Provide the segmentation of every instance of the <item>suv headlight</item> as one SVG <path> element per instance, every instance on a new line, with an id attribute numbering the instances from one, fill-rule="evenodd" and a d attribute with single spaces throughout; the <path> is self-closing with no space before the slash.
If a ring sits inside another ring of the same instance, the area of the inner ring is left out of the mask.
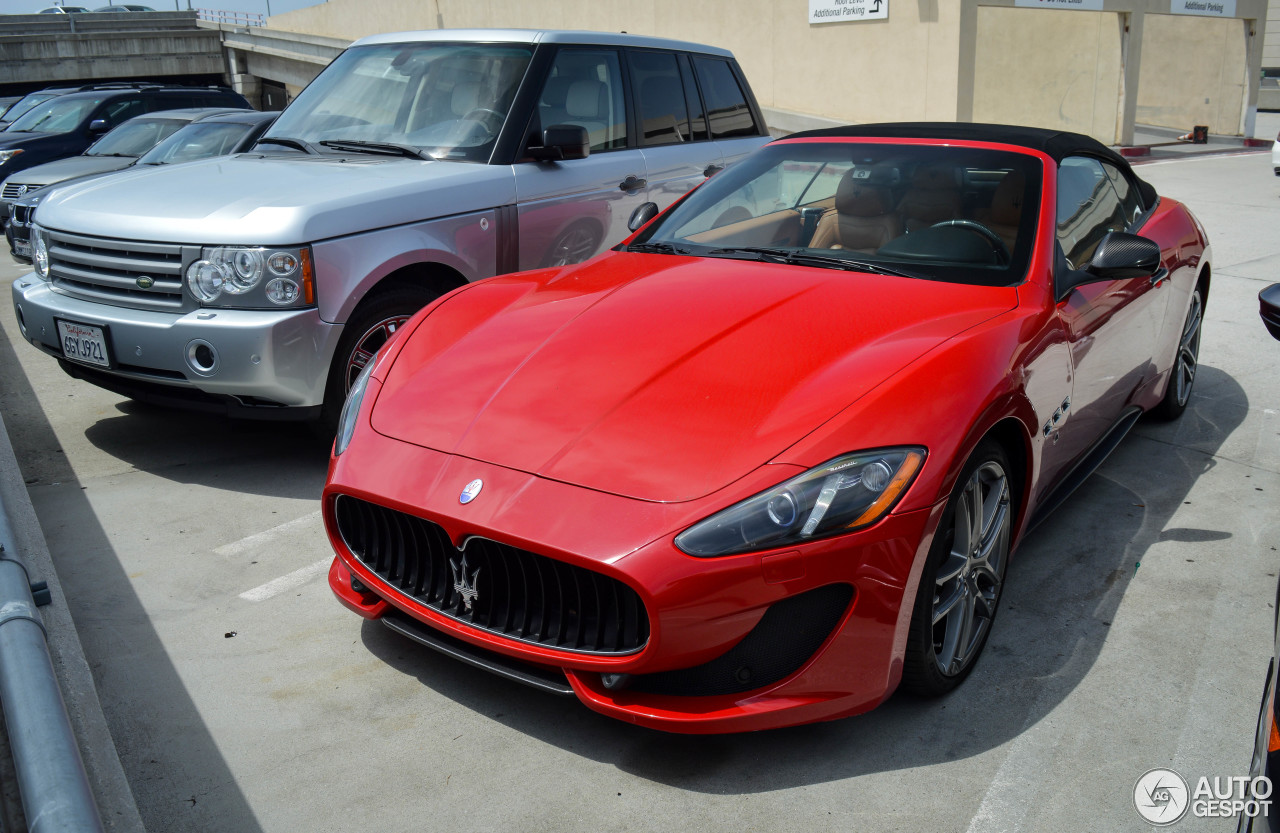
<path id="1" fill-rule="evenodd" d="M 189 266 L 186 272 L 186 282 L 191 293 L 203 306 L 262 309 L 303 307 L 315 304 L 314 274 L 310 248 L 306 246 L 291 248 L 225 246 L 202 249 L 202 258 Z"/>
<path id="2" fill-rule="evenodd" d="M 49 258 L 47 234 L 44 229 L 32 221 L 29 232 L 31 245 L 32 260 L 37 276 L 44 280 L 49 280 Z"/>
<path id="3" fill-rule="evenodd" d="M 724 510 L 692 526 L 674 539 L 677 547 L 688 554 L 705 558 L 787 546 L 842 534 L 871 525 L 886 515 L 912 482 L 926 456 L 925 448 L 902 447 L 848 454 L 813 469 Z"/>
<path id="4" fill-rule="evenodd" d="M 21 149 L 11 149 L 7 150 L 0 150 L 0 165 L 6 163 L 15 156 L 20 154 L 24 151 Z"/>

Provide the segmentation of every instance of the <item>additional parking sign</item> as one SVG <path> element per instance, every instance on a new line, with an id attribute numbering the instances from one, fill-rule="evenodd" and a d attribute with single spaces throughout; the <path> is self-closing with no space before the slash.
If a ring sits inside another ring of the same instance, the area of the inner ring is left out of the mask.
<path id="1" fill-rule="evenodd" d="M 852 22 L 887 19 L 889 0 L 809 0 L 809 23 Z"/>

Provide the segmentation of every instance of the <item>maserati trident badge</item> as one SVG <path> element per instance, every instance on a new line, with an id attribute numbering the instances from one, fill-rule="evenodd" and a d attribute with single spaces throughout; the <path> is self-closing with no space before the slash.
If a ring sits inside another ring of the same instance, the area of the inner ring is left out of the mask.
<path id="1" fill-rule="evenodd" d="M 459 500 L 461 504 L 468 504 L 477 497 L 483 487 L 483 481 L 480 479 L 475 479 L 466 485 L 459 496 Z"/>
<path id="2" fill-rule="evenodd" d="M 453 589 L 460 595 L 465 612 L 470 612 L 475 601 L 478 597 L 477 581 L 481 568 L 477 568 L 468 575 L 467 563 L 465 553 L 460 564 L 451 559 L 450 564 L 454 579 Z"/>

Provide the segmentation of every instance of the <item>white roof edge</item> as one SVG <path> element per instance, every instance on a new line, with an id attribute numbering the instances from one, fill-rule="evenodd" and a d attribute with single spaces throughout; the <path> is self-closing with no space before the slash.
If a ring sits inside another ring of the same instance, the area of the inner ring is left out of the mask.
<path id="1" fill-rule="evenodd" d="M 732 58 L 732 52 L 726 49 L 692 42 L 624 33 L 568 30 L 482 29 L 439 29 L 386 33 L 364 37 L 353 42 L 350 46 L 396 43 L 431 42 L 487 42 L 588 44 L 661 48 L 709 54 Z"/>

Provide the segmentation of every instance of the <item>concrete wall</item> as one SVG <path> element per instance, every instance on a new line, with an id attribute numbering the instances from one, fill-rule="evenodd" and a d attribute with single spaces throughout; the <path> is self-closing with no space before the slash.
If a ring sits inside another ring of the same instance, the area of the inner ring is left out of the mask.
<path id="1" fill-rule="evenodd" d="M 741 0 L 728 5 L 720 2 L 591 0 L 528 3 L 515 0 L 441 0 L 371 3 L 356 0 L 332 1 L 269 18 L 270 28 L 352 38 L 380 32 L 451 27 L 559 28 L 620 31 L 708 43 L 732 50 L 744 68 L 762 107 L 816 115 L 843 122 L 893 120 L 956 119 L 959 3 L 954 0 L 894 0 L 889 21 L 808 24 L 808 0 Z"/>
<path id="2" fill-rule="evenodd" d="M 1119 102 L 1122 86 L 1121 31 L 1119 15 L 1113 13 L 1015 8 L 983 7 L 978 10 L 977 54 L 974 89 L 973 121 L 1017 124 L 1064 129 L 1089 135 L 1107 144 L 1118 142 Z"/>
<path id="3" fill-rule="evenodd" d="M 1209 124 L 1214 133 L 1239 134 L 1248 124 L 1257 87 L 1246 66 L 1260 66 L 1267 0 L 1236 0 L 1237 15 L 1255 20 L 1256 39 L 1246 48 L 1247 24 L 1238 19 L 1169 15 L 1171 0 L 1106 0 L 1105 12 L 1016 7 L 1017 0 L 891 0 L 888 20 L 809 24 L 807 0 L 523 0 L 331 0 L 269 19 L 270 28 L 342 38 L 399 30 L 476 27 L 561 28 L 620 31 L 705 42 L 731 49 L 742 64 L 773 127 L 788 121 L 798 129 L 815 121 L 851 122 L 964 119 L 1021 123 L 1080 131 L 1112 144 L 1132 136 L 1135 122 L 1188 129 L 1195 124 Z"/>
<path id="4" fill-rule="evenodd" d="M 1144 50 L 1140 74 L 1137 121 L 1146 124 L 1190 130 L 1195 125 L 1208 125 L 1211 133 L 1233 134 L 1238 132 L 1242 103 L 1247 92 L 1244 25 L 1240 20 L 1166 15 L 1148 15 L 1145 22 L 1148 42 L 1160 44 L 1160 48 Z"/>

